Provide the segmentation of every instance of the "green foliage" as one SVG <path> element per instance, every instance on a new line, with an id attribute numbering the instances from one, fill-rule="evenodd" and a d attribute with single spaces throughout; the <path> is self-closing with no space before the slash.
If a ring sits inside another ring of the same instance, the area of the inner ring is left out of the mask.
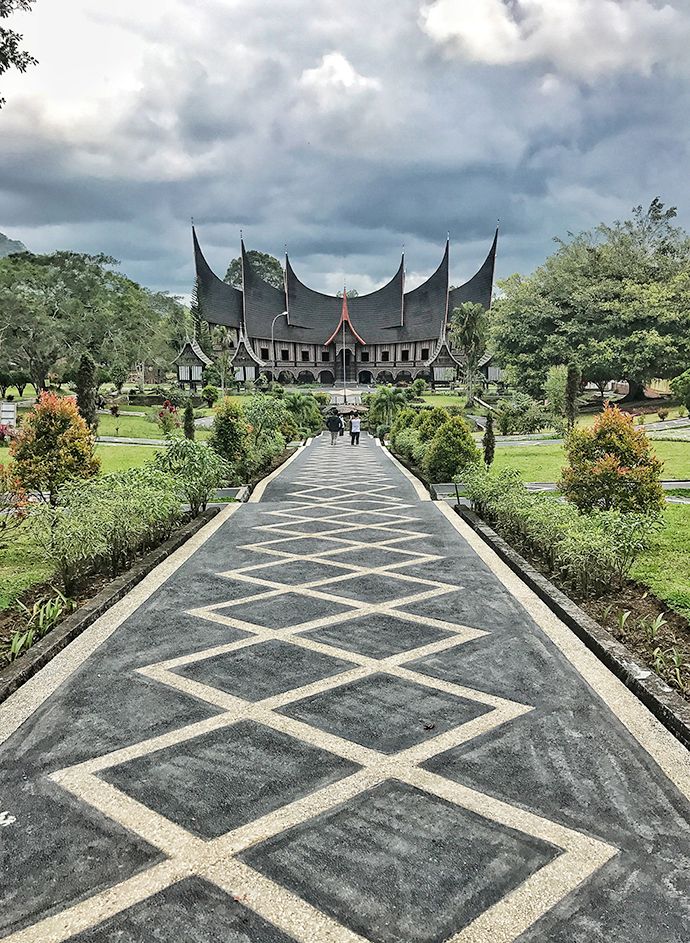
<path id="1" fill-rule="evenodd" d="M 424 461 L 424 468 L 432 482 L 451 481 L 469 465 L 476 463 L 479 459 L 479 452 L 472 438 L 469 427 L 463 419 L 456 417 L 449 420 L 440 427 L 428 445 Z"/>
<path id="2" fill-rule="evenodd" d="M 0 464 L 0 538 L 10 531 L 21 525 L 27 515 L 29 506 L 26 494 L 21 486 L 11 465 Z"/>
<path id="3" fill-rule="evenodd" d="M 485 430 L 482 441 L 482 446 L 484 463 L 487 468 L 491 466 L 494 460 L 495 452 L 495 436 L 493 426 L 493 413 L 489 410 L 487 418 Z"/>
<path id="4" fill-rule="evenodd" d="M 220 393 L 216 386 L 212 385 L 209 383 L 201 390 L 201 396 L 208 408 L 213 407 L 220 397 Z"/>
<path id="5" fill-rule="evenodd" d="M 190 398 L 185 405 L 183 420 L 183 429 L 185 438 L 192 440 L 195 438 L 195 421 L 193 404 Z"/>
<path id="6" fill-rule="evenodd" d="M 90 429 L 96 430 L 98 423 L 97 405 L 96 403 L 97 395 L 96 364 L 91 355 L 86 351 L 81 357 L 77 374 L 76 389 L 76 398 L 79 411 Z"/>
<path id="7" fill-rule="evenodd" d="M 652 452 L 651 444 L 643 430 L 634 428 L 632 417 L 622 412 L 616 407 L 608 407 L 596 419 L 593 428 L 573 429 L 566 440 L 566 448 L 569 464 L 563 470 L 560 488 L 566 498 L 582 510 L 607 510 L 614 509 L 644 513 L 658 513 L 664 506 L 664 495 L 660 480 L 663 464 Z"/>
<path id="8" fill-rule="evenodd" d="M 73 611 L 76 607 L 76 602 L 57 590 L 55 596 L 37 600 L 30 609 L 22 602 L 18 601 L 18 606 L 27 615 L 26 627 L 15 632 L 12 637 L 8 654 L 8 660 L 12 662 L 48 633 L 63 617 Z"/>
<path id="9" fill-rule="evenodd" d="M 670 384 L 671 390 L 674 396 L 681 401 L 686 410 L 690 410 L 690 368 L 678 376 L 673 378 Z"/>
<path id="10" fill-rule="evenodd" d="M 229 398 L 225 398 L 216 409 L 211 437 L 209 441 L 210 446 L 231 466 L 235 473 L 234 478 L 241 474 L 245 463 L 250 444 L 250 433 L 249 424 L 241 405 Z"/>
<path id="11" fill-rule="evenodd" d="M 395 418 L 400 410 L 404 408 L 407 402 L 405 391 L 389 385 L 385 385 L 377 388 L 376 392 L 366 397 L 366 404 L 369 408 L 368 420 L 371 426 L 375 427 L 379 424 L 392 425 Z"/>
<path id="12" fill-rule="evenodd" d="M 515 392 L 510 400 L 503 400 L 497 410 L 496 415 L 500 435 L 525 434 L 532 434 L 540 431 L 549 423 L 550 417 L 540 404 L 524 393 Z"/>
<path id="13" fill-rule="evenodd" d="M 178 413 L 178 407 L 169 400 L 166 400 L 157 415 L 157 420 L 164 435 L 171 435 L 178 429 L 180 425 Z"/>
<path id="14" fill-rule="evenodd" d="M 563 365 L 557 365 L 549 368 L 544 386 L 544 390 L 548 409 L 555 417 L 566 417 L 566 390 L 568 379 L 568 367 Z"/>
<path id="15" fill-rule="evenodd" d="M 475 376 L 479 361 L 486 351 L 489 324 L 488 313 L 483 305 L 471 302 L 465 302 L 452 311 L 450 335 L 454 346 L 462 350 L 465 357 L 467 400 L 468 406 L 472 404 L 474 397 Z"/>
<path id="16" fill-rule="evenodd" d="M 25 72 L 29 66 L 37 64 L 37 60 L 25 50 L 21 49 L 20 45 L 23 37 L 15 31 L 11 29 L 0 27 L 0 76 L 11 68 L 16 68 L 20 72 Z M 0 5 L 0 18 L 5 18 L 15 11 L 30 11 L 35 0 L 1 0 Z M 5 103 L 5 99 L 0 96 L 0 109 Z"/>
<path id="17" fill-rule="evenodd" d="M 330 406 L 331 398 L 329 394 L 321 391 L 316 391 L 311 394 L 319 406 L 324 408 Z"/>
<path id="18" fill-rule="evenodd" d="M 232 472 L 231 466 L 209 445 L 181 437 L 170 437 L 165 450 L 156 452 L 156 466 L 163 472 L 173 477 L 177 485 L 190 507 L 192 517 L 196 517 L 200 512 L 205 510 L 209 501 L 216 489 L 226 483 Z"/>
<path id="19" fill-rule="evenodd" d="M 415 397 L 418 398 L 422 397 L 428 390 L 428 384 L 426 380 L 422 378 L 416 378 L 411 385 L 411 389 Z"/>
<path id="20" fill-rule="evenodd" d="M 441 407 L 433 407 L 432 409 L 424 410 L 420 412 L 415 422 L 415 427 L 419 433 L 420 441 L 427 443 L 432 440 L 438 431 L 450 418 L 448 411 Z"/>
<path id="21" fill-rule="evenodd" d="M 136 554 L 167 539 L 180 516 L 180 488 L 172 477 L 150 467 L 146 467 L 100 476 L 87 482 L 72 483 L 62 489 L 57 503 L 53 506 L 44 505 L 31 515 L 31 523 L 36 539 L 45 557 L 60 575 L 65 592 L 69 594 L 86 574 L 104 569 L 114 576 L 131 561 Z"/>
<path id="22" fill-rule="evenodd" d="M 565 395 L 564 414 L 567 421 L 568 429 L 572 430 L 576 421 L 578 410 L 578 404 L 577 400 L 581 383 L 581 371 L 577 364 L 571 362 L 568 364 L 567 371 Z"/>
<path id="23" fill-rule="evenodd" d="M 19 431 L 10 448 L 11 455 L 14 459 L 14 472 L 19 486 L 35 493 L 47 494 L 50 503 L 55 504 L 59 489 L 72 478 L 89 478 L 97 473 L 100 463 L 94 452 L 94 438 L 73 399 L 43 392 L 33 410 L 25 416 Z"/>
<path id="24" fill-rule="evenodd" d="M 510 366 L 520 388 L 540 397 L 549 366 L 573 362 L 580 366 L 583 380 L 595 383 L 602 389 L 608 380 L 628 379 L 633 396 L 641 392 L 642 384 L 653 377 L 673 377 L 690 362 L 690 243 L 686 234 L 671 224 L 676 214 L 674 207 L 666 210 L 657 198 L 646 211 L 637 206 L 629 220 L 608 225 L 602 224 L 593 232 L 585 232 L 558 243 L 557 251 L 529 277 L 515 275 L 500 284 L 502 294 L 492 309 L 493 330 L 492 344 L 501 365 Z"/>
<path id="25" fill-rule="evenodd" d="M 491 473 L 483 466 L 471 466 L 462 475 L 465 492 L 478 512 L 488 520 L 498 524 L 509 540 L 541 558 L 550 571 L 567 581 L 583 596 L 608 592 L 613 585 L 619 586 L 628 575 L 634 562 L 649 545 L 658 525 L 655 518 L 647 515 L 606 510 L 582 515 L 574 506 L 561 502 L 554 496 L 527 492 L 520 476 L 514 472 Z"/>
<path id="26" fill-rule="evenodd" d="M 283 400 L 285 407 L 292 416 L 302 437 L 313 435 L 320 431 L 323 425 L 322 416 L 315 397 L 297 392 L 285 393 Z"/>
<path id="27" fill-rule="evenodd" d="M 249 250 L 246 255 L 253 272 L 274 287 L 282 290 L 284 286 L 284 272 L 280 261 L 269 254 L 254 250 Z M 242 260 L 240 256 L 230 261 L 224 280 L 238 289 L 242 289 Z"/>
<path id="28" fill-rule="evenodd" d="M 110 378 L 113 383 L 114 384 L 118 394 L 120 394 L 124 385 L 128 378 L 130 371 L 126 363 L 119 361 L 115 361 L 110 368 Z"/>

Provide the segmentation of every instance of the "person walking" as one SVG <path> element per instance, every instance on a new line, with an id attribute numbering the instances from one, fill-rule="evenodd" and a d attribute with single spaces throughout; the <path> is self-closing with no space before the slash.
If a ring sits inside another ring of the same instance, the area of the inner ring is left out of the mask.
<path id="1" fill-rule="evenodd" d="M 351 445 L 359 445 L 361 425 L 361 421 L 358 415 L 353 413 L 350 419 L 350 425 Z"/>
<path id="2" fill-rule="evenodd" d="M 335 445 L 342 427 L 342 421 L 336 411 L 332 411 L 328 416 L 326 420 L 326 426 L 331 436 L 331 445 Z"/>

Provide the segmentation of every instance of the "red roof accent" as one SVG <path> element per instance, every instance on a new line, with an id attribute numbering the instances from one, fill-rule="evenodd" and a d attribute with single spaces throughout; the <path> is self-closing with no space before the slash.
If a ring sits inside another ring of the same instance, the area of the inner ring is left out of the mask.
<path id="1" fill-rule="evenodd" d="M 324 346 L 329 346 L 333 341 L 345 323 L 349 326 L 350 330 L 354 336 L 362 345 L 366 346 L 366 342 L 362 338 L 355 329 L 351 321 L 348 310 L 346 290 L 343 290 L 343 300 L 340 320 L 335 330 L 329 339 L 325 342 Z"/>

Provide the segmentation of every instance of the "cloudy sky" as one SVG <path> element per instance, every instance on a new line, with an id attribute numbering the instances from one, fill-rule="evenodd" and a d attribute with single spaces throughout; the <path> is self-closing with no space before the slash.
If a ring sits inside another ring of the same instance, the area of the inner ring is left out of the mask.
<path id="1" fill-rule="evenodd" d="M 201 0 L 38 0 L 33 12 L 10 20 L 41 64 L 24 75 L 6 75 L 1 86 L 8 103 L 0 113 L 0 230 L 38 252 L 61 248 L 114 254 L 128 274 L 151 287 L 188 295 L 193 277 L 188 219 L 194 216 L 208 259 L 221 276 L 237 249 L 241 227 L 248 246 L 281 255 L 286 242 L 298 274 L 315 287 L 335 291 L 343 283 L 368 291 L 392 276 L 405 243 L 409 286 L 437 266 L 447 230 L 452 234 L 452 278 L 456 284 L 473 274 L 486 254 L 497 218 L 502 220 L 498 276 L 532 269 L 551 251 L 553 236 L 621 217 L 657 195 L 679 206 L 680 222 L 690 227 L 688 171 L 690 143 L 690 2 L 684 0 Z"/>

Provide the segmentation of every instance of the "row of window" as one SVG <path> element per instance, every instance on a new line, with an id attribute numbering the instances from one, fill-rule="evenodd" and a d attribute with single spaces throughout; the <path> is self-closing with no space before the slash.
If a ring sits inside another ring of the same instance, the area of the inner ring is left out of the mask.
<path id="1" fill-rule="evenodd" d="M 370 352 L 366 351 L 361 351 L 358 358 L 358 362 L 365 363 L 370 362 Z M 410 362 L 410 350 L 404 348 L 401 352 L 401 362 Z M 301 362 L 311 362 L 311 353 L 307 350 L 301 350 Z M 289 350 L 285 349 L 280 349 L 280 361 L 290 361 Z M 268 361 L 270 357 L 268 348 L 262 347 L 260 351 L 261 360 Z M 321 350 L 321 362 L 330 362 L 330 350 Z M 381 351 L 380 358 L 380 362 L 390 362 L 390 351 Z M 430 351 L 429 348 L 421 348 L 421 360 L 428 360 Z"/>

